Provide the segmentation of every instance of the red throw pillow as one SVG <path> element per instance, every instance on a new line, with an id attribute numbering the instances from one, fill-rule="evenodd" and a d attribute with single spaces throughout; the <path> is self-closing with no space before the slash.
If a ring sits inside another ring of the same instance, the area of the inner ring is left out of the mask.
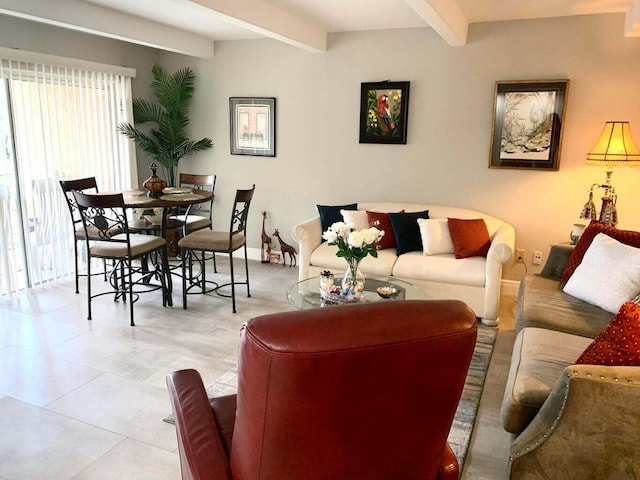
<path id="1" fill-rule="evenodd" d="M 640 306 L 633 302 L 626 302 L 620 308 L 617 314 L 613 317 L 605 328 L 584 351 L 575 363 L 582 364 L 617 366 L 629 366 L 640 365 Z"/>
<path id="2" fill-rule="evenodd" d="M 384 236 L 376 243 L 376 250 L 379 250 L 396 247 L 396 241 L 391 223 L 390 218 L 388 213 L 375 212 L 371 211 L 366 211 L 370 228 L 374 227 L 385 232 Z M 399 213 L 405 213 L 402 209 Z"/>
<path id="3" fill-rule="evenodd" d="M 640 231 L 622 230 L 609 226 L 603 224 L 596 220 L 592 220 L 583 233 L 574 249 L 570 255 L 562 274 L 563 280 L 568 280 L 582 261 L 585 253 L 598 233 L 603 233 L 617 240 L 622 243 L 635 247 L 640 248 Z"/>
<path id="4" fill-rule="evenodd" d="M 476 256 L 486 256 L 490 247 L 490 238 L 484 219 L 466 219 L 448 218 L 448 227 L 454 247 L 455 258 L 459 259 Z"/>

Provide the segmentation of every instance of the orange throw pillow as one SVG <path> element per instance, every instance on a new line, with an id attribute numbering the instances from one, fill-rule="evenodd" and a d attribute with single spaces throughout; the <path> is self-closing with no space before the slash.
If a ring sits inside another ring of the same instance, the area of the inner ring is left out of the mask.
<path id="1" fill-rule="evenodd" d="M 640 365 L 640 306 L 633 302 L 626 302 L 620 308 L 617 314 L 613 317 L 605 328 L 584 351 L 575 363 L 580 364 L 617 366 L 629 366 Z"/>
<path id="2" fill-rule="evenodd" d="M 476 256 L 486 256 L 490 247 L 490 238 L 484 219 L 466 219 L 448 218 L 448 224 L 449 230 L 454 247 L 455 258 L 459 259 Z"/>
<path id="3" fill-rule="evenodd" d="M 380 212 L 366 211 L 370 228 L 374 227 L 385 232 L 384 236 L 376 243 L 376 250 L 379 250 L 396 247 L 396 241 L 390 219 L 389 214 Z M 405 213 L 402 209 L 399 213 Z"/>

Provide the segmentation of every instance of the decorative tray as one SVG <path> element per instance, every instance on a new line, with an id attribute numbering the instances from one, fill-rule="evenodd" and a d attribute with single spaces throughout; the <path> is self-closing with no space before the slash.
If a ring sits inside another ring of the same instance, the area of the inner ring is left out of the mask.
<path id="1" fill-rule="evenodd" d="M 346 292 L 339 286 L 335 286 L 328 288 L 320 288 L 320 297 L 325 305 L 338 305 L 343 304 L 356 303 L 365 301 L 365 296 L 364 292 L 352 292 L 348 290 Z"/>
<path id="2" fill-rule="evenodd" d="M 182 194 L 191 193 L 193 189 L 186 187 L 168 187 L 163 189 L 162 193 L 165 194 Z"/>

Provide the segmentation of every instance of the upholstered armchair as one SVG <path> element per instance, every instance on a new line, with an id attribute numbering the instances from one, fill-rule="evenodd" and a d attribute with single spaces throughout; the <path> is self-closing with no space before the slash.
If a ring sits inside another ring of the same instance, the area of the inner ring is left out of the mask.
<path id="1" fill-rule="evenodd" d="M 446 441 L 461 394 L 476 340 L 477 320 L 470 308 L 460 301 L 397 301 L 279 313 L 255 318 L 248 322 L 241 331 L 238 365 L 238 394 L 208 401 L 199 373 L 194 370 L 182 370 L 168 375 L 167 382 L 175 415 L 183 479 L 298 479 L 313 480 L 392 479 L 459 479 L 458 462 Z"/>

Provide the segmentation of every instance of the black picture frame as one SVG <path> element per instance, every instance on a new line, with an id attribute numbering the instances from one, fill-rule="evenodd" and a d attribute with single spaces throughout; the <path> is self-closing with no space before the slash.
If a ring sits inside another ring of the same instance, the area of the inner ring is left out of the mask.
<path id="1" fill-rule="evenodd" d="M 272 97 L 229 97 L 230 121 L 230 133 L 231 137 L 230 146 L 231 154 L 238 155 L 269 156 L 276 157 L 276 99 Z"/>
<path id="2" fill-rule="evenodd" d="M 564 120 L 570 80 L 566 79 L 558 80 L 512 81 L 499 81 L 495 84 L 489 168 L 500 168 L 556 171 L 559 169 Z"/>
<path id="3" fill-rule="evenodd" d="M 360 131 L 359 138 L 359 143 L 397 144 L 406 144 L 407 138 L 409 95 L 410 81 L 385 82 L 373 82 L 361 83 Z"/>

